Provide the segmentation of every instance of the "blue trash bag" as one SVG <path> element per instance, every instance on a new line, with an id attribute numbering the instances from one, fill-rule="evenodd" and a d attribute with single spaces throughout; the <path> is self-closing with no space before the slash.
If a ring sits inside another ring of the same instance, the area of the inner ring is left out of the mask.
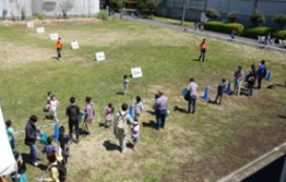
<path id="1" fill-rule="evenodd" d="M 82 123 L 82 119 L 84 115 L 83 113 L 80 113 L 78 116 L 79 123 Z"/>
<path id="2" fill-rule="evenodd" d="M 39 133 L 38 136 L 40 138 L 39 142 L 42 144 L 47 145 L 48 143 L 48 137 L 47 133 L 42 133 L 44 134 Z"/>

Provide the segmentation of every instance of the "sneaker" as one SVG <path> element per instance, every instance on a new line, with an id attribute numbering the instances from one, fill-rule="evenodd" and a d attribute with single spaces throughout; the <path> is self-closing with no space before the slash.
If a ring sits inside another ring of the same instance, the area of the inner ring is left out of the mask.
<path id="1" fill-rule="evenodd" d="M 36 167 L 38 166 L 38 163 L 36 162 L 32 164 Z"/>

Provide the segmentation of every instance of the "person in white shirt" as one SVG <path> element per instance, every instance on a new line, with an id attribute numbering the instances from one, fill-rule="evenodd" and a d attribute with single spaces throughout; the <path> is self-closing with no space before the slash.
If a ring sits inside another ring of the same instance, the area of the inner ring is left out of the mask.
<path id="1" fill-rule="evenodd" d="M 134 106 L 135 120 L 137 120 L 139 122 L 140 115 L 143 110 L 143 103 L 141 102 L 141 98 L 142 97 L 138 96 L 137 95 L 136 100 L 133 104 Z"/>
<path id="2" fill-rule="evenodd" d="M 49 113 L 54 116 L 55 121 L 59 121 L 57 117 L 57 110 L 59 105 L 59 101 L 55 99 L 57 98 L 55 96 L 54 94 L 51 98 L 50 104 Z"/>

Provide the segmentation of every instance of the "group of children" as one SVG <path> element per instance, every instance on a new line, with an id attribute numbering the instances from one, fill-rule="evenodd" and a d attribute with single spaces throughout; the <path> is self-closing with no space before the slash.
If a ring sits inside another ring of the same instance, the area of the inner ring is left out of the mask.
<path id="1" fill-rule="evenodd" d="M 112 104 L 113 103 L 109 103 L 105 110 L 105 123 L 104 128 L 110 128 L 112 127 L 112 123 L 113 119 L 114 108 Z M 139 123 L 140 119 L 141 112 L 143 111 L 143 104 L 141 101 L 141 97 L 137 95 L 136 100 L 133 104 L 134 110 L 134 121 L 136 121 Z M 132 150 L 135 151 L 135 148 L 136 144 L 140 137 L 140 124 L 135 125 L 132 125 L 131 128 L 131 139 L 133 143 L 132 144 Z"/>

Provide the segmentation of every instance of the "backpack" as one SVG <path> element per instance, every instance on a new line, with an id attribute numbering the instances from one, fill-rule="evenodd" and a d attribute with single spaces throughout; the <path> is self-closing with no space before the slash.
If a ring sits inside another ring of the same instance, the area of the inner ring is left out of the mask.
<path id="1" fill-rule="evenodd" d="M 71 122 L 76 123 L 74 122 L 78 122 L 78 118 L 77 107 L 73 105 L 70 107 L 69 117 Z"/>
<path id="2" fill-rule="evenodd" d="M 50 169 L 53 167 L 57 168 L 59 173 L 59 178 L 60 182 L 64 182 L 66 179 L 67 171 L 65 165 L 57 160 L 57 164 L 56 165 L 52 165 L 51 164 Z"/>
<path id="3" fill-rule="evenodd" d="M 126 112 L 123 116 L 121 113 L 122 112 L 119 112 L 120 116 L 118 120 L 117 127 L 117 129 L 124 130 L 125 129 L 127 124 L 125 118 L 125 117 L 127 114 Z"/>

